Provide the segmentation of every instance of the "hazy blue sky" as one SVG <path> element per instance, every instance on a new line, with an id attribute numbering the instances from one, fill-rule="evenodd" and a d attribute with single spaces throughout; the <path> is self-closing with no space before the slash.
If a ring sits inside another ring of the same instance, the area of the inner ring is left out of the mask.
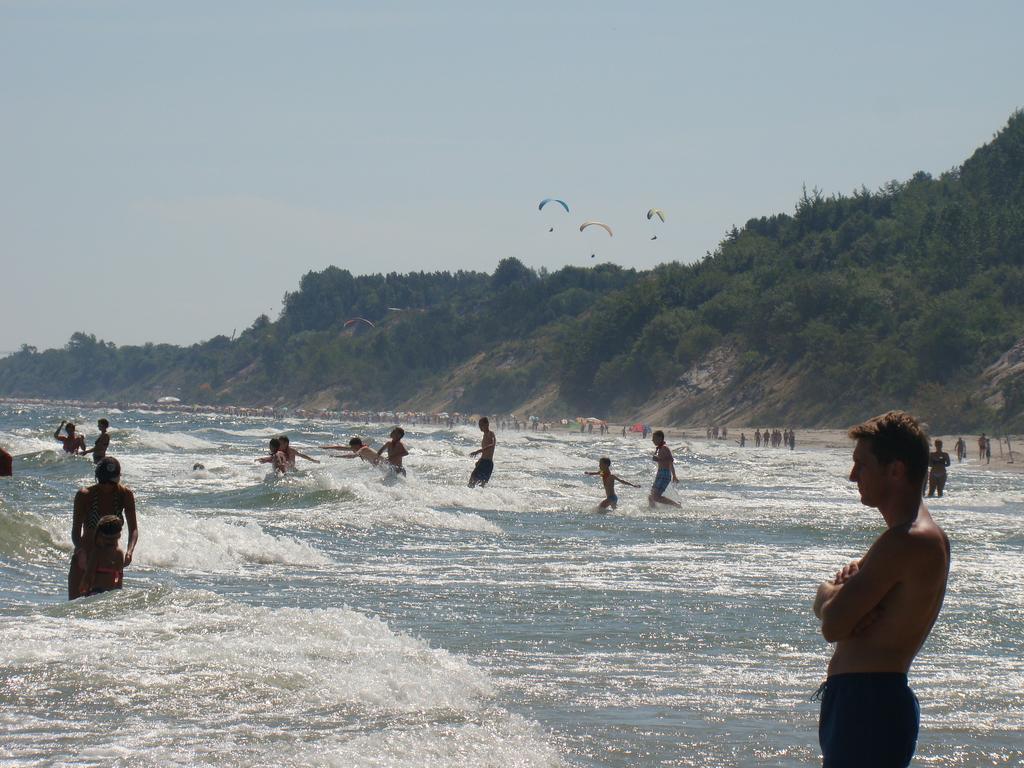
<path id="1" fill-rule="evenodd" d="M 118 343 L 193 342 L 248 326 L 261 311 L 273 315 L 304 273 L 333 264 L 358 272 L 493 268 L 501 258 L 514 256 L 531 266 L 589 265 L 601 260 L 639 267 L 700 258 L 735 223 L 779 211 L 791 212 L 803 184 L 832 193 L 957 166 L 1024 104 L 1023 2 L 773 2 L 456 2 L 0 1 L 0 238 L 3 296 L 0 350 L 61 345 L 78 329 Z M 576 227 L 587 217 L 609 222 L 616 236 Z M 655 229 L 643 216 L 651 205 L 665 209 L 669 221 Z M 564 198 L 573 212 L 536 207 L 546 195 Z"/>

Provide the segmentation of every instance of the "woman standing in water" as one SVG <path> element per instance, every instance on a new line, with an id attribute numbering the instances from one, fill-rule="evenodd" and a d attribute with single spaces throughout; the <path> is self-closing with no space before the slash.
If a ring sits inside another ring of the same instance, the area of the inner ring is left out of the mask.
<path id="1" fill-rule="evenodd" d="M 121 468 L 117 459 L 107 456 L 97 463 L 95 470 L 97 483 L 87 488 L 80 489 L 75 496 L 71 537 L 75 547 L 71 561 L 68 579 L 68 598 L 74 599 L 82 595 L 81 588 L 90 554 L 95 546 L 96 533 L 101 519 L 109 515 L 115 516 L 127 523 L 129 533 L 123 564 L 126 568 L 131 563 L 138 536 L 134 492 L 120 483 Z"/>

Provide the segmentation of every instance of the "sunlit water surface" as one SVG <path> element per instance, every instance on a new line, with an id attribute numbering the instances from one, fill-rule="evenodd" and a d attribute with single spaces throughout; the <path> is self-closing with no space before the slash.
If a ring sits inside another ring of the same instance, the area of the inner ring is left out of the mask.
<path id="1" fill-rule="evenodd" d="M 0 758 L 3 765 L 668 766 L 807 766 L 818 762 L 816 690 L 830 654 L 809 608 L 817 582 L 867 547 L 881 529 L 876 511 L 862 507 L 848 481 L 848 451 L 741 449 L 733 443 L 675 438 L 682 509 L 647 509 L 646 490 L 653 476 L 649 445 L 636 437 L 499 431 L 494 477 L 483 490 L 465 487 L 479 431 L 407 425 L 409 480 L 388 484 L 367 464 L 326 457 L 281 480 L 253 462 L 271 435 L 287 432 L 300 450 L 360 434 L 379 446 L 388 427 L 141 412 L 65 412 L 38 406 L 0 406 L 0 443 L 16 454 L 15 477 L 0 480 Z M 923 707 L 918 766 L 983 766 L 1024 764 L 1024 532 L 1024 477 L 984 472 L 969 462 L 952 468 L 948 495 L 931 508 L 952 539 L 954 558 L 945 610 L 910 675 Z M 141 538 L 123 592 L 65 602 L 72 496 L 91 479 L 92 461 L 58 455 L 51 433 L 62 416 L 92 427 L 100 415 L 112 419 L 112 448 L 138 498 Z M 618 512 L 604 515 L 592 511 L 603 495 L 595 478 L 584 477 L 602 455 L 643 490 L 622 487 Z"/>

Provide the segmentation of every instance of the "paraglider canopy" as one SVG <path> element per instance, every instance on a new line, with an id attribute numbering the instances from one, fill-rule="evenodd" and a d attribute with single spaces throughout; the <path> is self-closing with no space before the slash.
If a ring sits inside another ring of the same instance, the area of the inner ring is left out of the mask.
<path id="1" fill-rule="evenodd" d="M 562 206 L 567 213 L 568 213 L 570 209 L 566 202 L 560 199 L 550 198 L 544 198 L 539 204 L 538 209 L 542 211 L 546 204 L 553 202 L 557 203 Z"/>
<path id="2" fill-rule="evenodd" d="M 348 320 L 344 323 L 344 327 L 347 328 L 354 326 L 360 323 L 362 323 L 369 327 L 375 327 L 374 323 L 364 318 L 360 317 L 356 317 Z"/>
<path id="3" fill-rule="evenodd" d="M 612 230 L 607 224 L 601 222 L 589 220 L 581 224 L 579 228 L 582 233 L 587 227 L 595 226 L 603 228 L 610 236 L 614 236 Z"/>
<path id="4" fill-rule="evenodd" d="M 665 222 L 665 217 L 664 212 L 660 209 L 656 208 L 652 208 L 648 210 L 646 216 L 647 220 L 651 220 L 655 215 L 663 222 Z"/>

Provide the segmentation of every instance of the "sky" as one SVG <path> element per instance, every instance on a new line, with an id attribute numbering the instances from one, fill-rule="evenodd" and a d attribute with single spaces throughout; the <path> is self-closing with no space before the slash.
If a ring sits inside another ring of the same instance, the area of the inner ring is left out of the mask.
<path id="1" fill-rule="evenodd" d="M 296 290 L 303 274 L 335 264 L 356 274 L 467 269 L 490 272 L 507 256 L 548 270 L 607 262 L 644 269 L 666 261 L 692 262 L 713 251 L 727 230 L 754 217 L 792 211 L 804 185 L 832 194 L 957 167 L 1024 105 L 1024 3 L 1015 2 L 617 2 L 319 2 L 87 0 L 0 0 L 0 351 L 61 346 L 78 330 L 118 344 L 191 343 L 245 329 L 262 313 L 277 317 L 284 293 Z M 562 198 L 572 210 L 536 207 L 544 197 Z M 579 232 L 580 222 L 607 221 L 615 237 L 595 227 Z M 651 206 L 665 210 L 666 223 L 645 220 Z"/>

